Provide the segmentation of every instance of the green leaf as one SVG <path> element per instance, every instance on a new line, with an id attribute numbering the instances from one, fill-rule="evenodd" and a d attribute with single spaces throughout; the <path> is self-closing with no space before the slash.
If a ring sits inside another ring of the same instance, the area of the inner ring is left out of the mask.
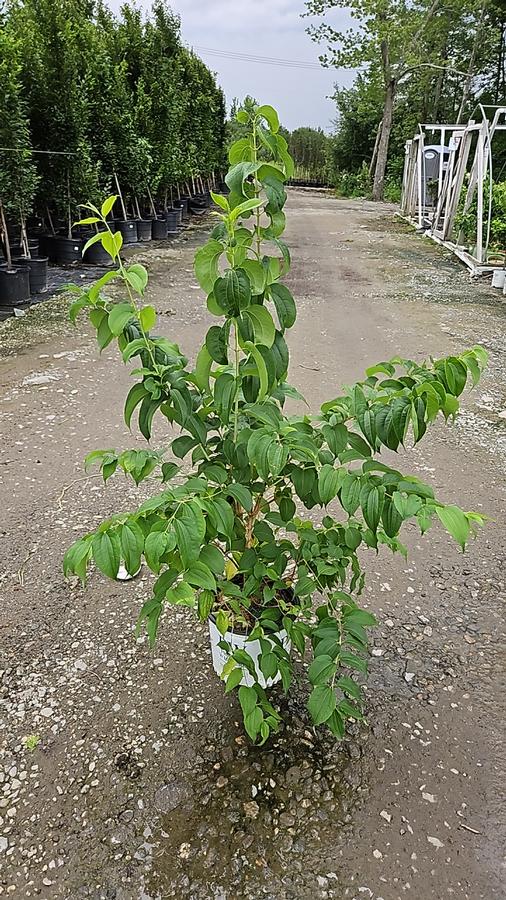
<path id="1" fill-rule="evenodd" d="M 139 317 L 141 326 L 144 332 L 149 332 L 154 326 L 156 322 L 156 312 L 152 306 L 146 306 L 141 309 Z"/>
<path id="2" fill-rule="evenodd" d="M 224 196 L 211 191 L 211 197 L 214 203 L 226 212 L 230 211 L 229 210 L 229 204 L 227 198 Z"/>
<path id="3" fill-rule="evenodd" d="M 224 373 L 216 379 L 214 387 L 214 398 L 216 409 L 221 420 L 225 425 L 228 424 L 231 410 L 233 406 L 237 388 L 236 381 L 233 375 L 229 373 Z"/>
<path id="4" fill-rule="evenodd" d="M 252 148 L 250 138 L 243 138 L 234 142 L 229 149 L 228 157 L 231 165 L 235 165 L 241 162 L 251 162 L 252 158 Z"/>
<path id="5" fill-rule="evenodd" d="M 225 181 L 231 192 L 241 197 L 249 199 L 247 195 L 244 191 L 244 183 L 246 179 L 256 172 L 259 167 L 259 163 L 245 162 L 241 162 L 231 167 L 226 176 Z"/>
<path id="6" fill-rule="evenodd" d="M 139 383 L 134 385 L 129 392 L 125 403 L 124 414 L 124 419 L 128 428 L 130 428 L 131 417 L 136 406 L 147 396 L 147 392 L 143 384 Z"/>
<path id="7" fill-rule="evenodd" d="M 167 589 L 166 597 L 167 601 L 175 605 L 180 605 L 190 607 L 195 607 L 195 591 L 190 585 L 183 581 L 179 583 L 173 588 Z"/>
<path id="8" fill-rule="evenodd" d="M 136 292 L 142 295 L 144 292 L 148 282 L 148 273 L 145 267 L 140 264 L 132 264 L 126 271 L 126 277 L 129 283 Z"/>
<path id="9" fill-rule="evenodd" d="M 190 584 L 213 592 L 216 591 L 216 582 L 213 574 L 207 565 L 201 561 L 197 559 L 184 574 L 185 580 Z"/>
<path id="10" fill-rule="evenodd" d="M 309 668 L 308 673 L 309 678 L 313 685 L 324 684 L 330 680 L 336 672 L 337 666 L 334 660 L 329 655 L 319 655 L 314 659 Z"/>
<path id="11" fill-rule="evenodd" d="M 326 464 L 320 470 L 318 474 L 318 492 L 320 497 L 321 503 L 325 506 L 336 496 L 338 492 L 340 476 L 339 471 L 330 465 Z"/>
<path id="12" fill-rule="evenodd" d="M 252 322 L 254 336 L 256 344 L 261 344 L 269 348 L 273 345 L 276 332 L 274 322 L 270 313 L 265 306 L 255 304 L 244 310 L 243 317 L 247 317 Z"/>
<path id="13" fill-rule="evenodd" d="M 213 293 L 216 301 L 225 314 L 231 316 L 237 316 L 244 309 L 248 306 L 251 300 L 251 287 L 249 278 L 245 271 L 240 269 L 228 269 L 222 277 L 218 277 L 214 284 Z"/>
<path id="14" fill-rule="evenodd" d="M 442 507 L 436 507 L 436 514 L 448 532 L 461 547 L 464 550 L 470 534 L 470 526 L 469 521 L 465 513 L 459 508 L 455 506 L 446 506 Z"/>
<path id="15" fill-rule="evenodd" d="M 210 392 L 210 385 L 209 380 L 212 363 L 212 358 L 207 349 L 207 346 L 204 345 L 199 352 L 197 357 L 195 369 L 194 371 L 195 381 L 201 392 Z"/>
<path id="16" fill-rule="evenodd" d="M 256 707 L 250 714 L 244 716 L 244 723 L 245 729 L 249 737 L 254 741 L 261 728 L 263 721 L 263 715 L 260 707 Z"/>
<path id="17" fill-rule="evenodd" d="M 127 572 L 131 575 L 135 575 L 140 567 L 141 561 L 141 557 L 144 547 L 144 535 L 139 525 L 133 520 L 128 520 L 121 528 L 120 536 L 121 550 Z"/>
<path id="18" fill-rule="evenodd" d="M 352 652 L 347 650 L 342 650 L 340 654 L 340 664 L 357 671 L 363 674 L 367 674 L 367 663 L 363 659 Z"/>
<path id="19" fill-rule="evenodd" d="M 180 508 L 174 520 L 174 527 L 177 537 L 177 547 L 179 552 L 184 566 L 187 567 L 197 560 L 201 551 L 205 533 L 205 521 L 201 509 L 195 501 L 190 501 Z"/>
<path id="20" fill-rule="evenodd" d="M 237 665 L 231 672 L 226 681 L 225 694 L 229 693 L 241 683 L 243 676 L 242 669 Z"/>
<path id="21" fill-rule="evenodd" d="M 210 544 L 203 547 L 199 557 L 200 562 L 202 562 L 216 575 L 222 575 L 224 571 L 225 561 L 223 554 L 219 548 Z"/>
<path id="22" fill-rule="evenodd" d="M 198 444 L 197 440 L 187 435 L 183 435 L 172 442 L 171 447 L 172 451 L 177 458 L 181 459 Z"/>
<path id="23" fill-rule="evenodd" d="M 265 270 L 259 261 L 250 259 L 246 259 L 241 264 L 241 268 L 246 272 L 251 284 L 251 293 L 255 296 L 261 295 L 263 293 L 265 286 Z"/>
<path id="24" fill-rule="evenodd" d="M 259 663 L 260 669 L 265 678 L 268 679 L 275 677 L 278 670 L 278 661 L 276 656 L 272 651 L 267 653 L 262 653 L 259 658 Z"/>
<path id="25" fill-rule="evenodd" d="M 384 489 L 377 486 L 367 486 L 367 495 L 364 503 L 361 496 L 362 509 L 365 520 L 371 531 L 375 532 L 380 521 L 383 502 Z"/>
<path id="26" fill-rule="evenodd" d="M 78 576 L 84 585 L 86 574 L 88 560 L 92 551 L 92 535 L 80 539 L 73 544 L 67 551 L 64 557 L 63 564 L 63 570 L 65 578 L 69 573 L 73 573 Z"/>
<path id="27" fill-rule="evenodd" d="M 212 292 L 215 282 L 219 275 L 219 259 L 224 250 L 223 244 L 215 240 L 211 240 L 195 254 L 194 263 L 194 269 L 197 280 L 204 291 L 208 294 Z"/>
<path id="28" fill-rule="evenodd" d="M 120 539 L 117 530 L 112 530 L 97 533 L 93 539 L 92 546 L 93 558 L 98 568 L 107 576 L 112 579 L 116 578 L 119 569 L 121 553 L 120 546 Z"/>
<path id="29" fill-rule="evenodd" d="M 108 326 L 111 332 L 115 337 L 121 334 L 126 326 L 135 315 L 135 311 L 130 303 L 124 302 L 120 302 L 113 306 L 108 316 Z"/>
<path id="30" fill-rule="evenodd" d="M 360 503 L 361 485 L 358 477 L 348 474 L 344 478 L 340 494 L 341 503 L 344 509 L 349 515 L 353 515 L 356 511 Z"/>
<path id="31" fill-rule="evenodd" d="M 144 555 L 148 566 L 155 574 L 159 574 L 161 565 L 160 561 L 168 545 L 168 535 L 164 532 L 151 532 L 146 538 L 144 546 Z"/>
<path id="32" fill-rule="evenodd" d="M 226 332 L 223 327 L 217 326 L 211 326 L 206 335 L 205 344 L 209 354 L 214 361 L 225 366 L 228 362 L 228 348 Z"/>
<path id="33" fill-rule="evenodd" d="M 244 716 L 250 715 L 257 705 L 258 698 L 256 692 L 253 687 L 241 686 L 238 693 L 239 700 Z"/>
<path id="34" fill-rule="evenodd" d="M 364 717 L 361 711 L 355 706 L 347 700 L 343 698 L 340 702 L 338 706 L 338 712 L 346 717 L 361 721 Z"/>
<path id="35" fill-rule="evenodd" d="M 96 243 L 103 240 L 102 239 L 103 232 L 96 232 L 92 237 L 87 240 L 82 249 L 82 256 L 84 256 L 87 250 Z"/>
<path id="36" fill-rule="evenodd" d="M 217 531 L 224 536 L 231 539 L 234 527 L 234 514 L 231 505 L 222 497 L 215 497 L 207 502 L 208 509 L 212 510 L 212 513 L 215 519 Z"/>
<path id="37" fill-rule="evenodd" d="M 246 341 L 244 344 L 244 348 L 250 353 L 254 360 L 256 365 L 260 384 L 260 388 L 257 400 L 259 401 L 265 398 L 268 393 L 269 385 L 269 379 L 266 364 L 262 355 L 258 348 L 251 341 Z"/>
<path id="38" fill-rule="evenodd" d="M 275 477 L 280 474 L 286 464 L 288 457 L 288 451 L 286 447 L 274 440 L 269 446 L 267 451 L 268 469 L 270 474 Z"/>
<path id="39" fill-rule="evenodd" d="M 340 688 L 344 692 L 353 698 L 359 700 L 361 696 L 360 688 L 352 678 L 348 676 L 341 676 L 336 683 L 336 686 Z"/>
<path id="40" fill-rule="evenodd" d="M 101 214 L 104 219 L 108 216 L 118 198 L 118 195 L 111 195 L 102 203 L 101 210 Z"/>
<path id="41" fill-rule="evenodd" d="M 251 512 L 253 503 L 250 490 L 245 486 L 241 484 L 232 484 L 227 487 L 228 495 L 233 497 L 247 512 Z"/>
<path id="42" fill-rule="evenodd" d="M 282 330 L 292 327 L 296 320 L 296 306 L 292 295 L 288 288 L 283 284 L 279 283 L 275 283 L 270 286 L 269 293 L 271 298 L 275 305 L 280 325 Z"/>
<path id="43" fill-rule="evenodd" d="M 261 105 L 256 111 L 257 116 L 262 116 L 267 122 L 270 129 L 272 133 L 276 134 L 279 130 L 280 126 L 278 115 L 276 111 L 272 106 L 268 105 Z"/>
<path id="44" fill-rule="evenodd" d="M 255 198 L 252 198 L 241 203 L 234 207 L 234 208 L 230 214 L 230 222 L 235 222 L 240 216 L 244 215 L 244 213 L 253 211 L 263 205 L 263 200 Z"/>
<path id="45" fill-rule="evenodd" d="M 328 720 L 336 708 L 337 702 L 336 695 L 332 689 L 324 684 L 317 684 L 314 688 L 309 698 L 308 705 L 308 710 L 315 725 L 319 725 Z"/>
<path id="46" fill-rule="evenodd" d="M 198 602 L 198 616 L 201 621 L 205 621 L 209 616 L 213 607 L 215 599 L 215 595 L 210 591 L 203 590 L 199 593 Z"/>

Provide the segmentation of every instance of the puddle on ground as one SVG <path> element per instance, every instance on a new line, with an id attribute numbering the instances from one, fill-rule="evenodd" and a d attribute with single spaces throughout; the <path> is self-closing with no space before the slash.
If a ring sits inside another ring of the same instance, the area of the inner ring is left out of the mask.
<path id="1" fill-rule="evenodd" d="M 351 811 L 364 793 L 360 746 L 353 741 L 340 744 L 329 738 L 306 729 L 302 720 L 296 720 L 264 748 L 252 747 L 237 724 L 235 738 L 219 738 L 205 748 L 205 759 L 199 756 L 192 780 L 177 779 L 165 785 L 156 793 L 155 804 L 161 816 L 161 825 L 151 838 L 153 850 L 150 884 L 153 898 L 184 897 L 188 900 L 209 900 L 269 897 L 275 900 L 313 896 L 341 898 L 343 894 L 339 872 L 324 863 L 325 850 L 336 846 L 336 832 L 351 832 Z"/>

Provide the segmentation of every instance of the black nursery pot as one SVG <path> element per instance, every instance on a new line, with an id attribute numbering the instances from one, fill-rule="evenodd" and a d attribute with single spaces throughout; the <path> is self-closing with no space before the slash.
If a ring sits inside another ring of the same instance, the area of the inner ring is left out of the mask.
<path id="1" fill-rule="evenodd" d="M 138 240 L 142 242 L 152 241 L 152 227 L 153 219 L 137 219 L 137 230 Z"/>
<path id="2" fill-rule="evenodd" d="M 83 259 L 87 264 L 102 266 L 112 266 L 113 262 L 110 257 L 103 247 L 101 241 L 98 241 L 93 244 L 85 251 Z"/>
<path id="3" fill-rule="evenodd" d="M 188 218 L 189 214 L 189 198 L 183 197 L 174 201 L 174 207 L 182 209 L 182 219 Z"/>
<path id="4" fill-rule="evenodd" d="M 29 278 L 30 294 L 36 294 L 46 291 L 48 286 L 48 258 L 34 257 L 30 258 L 24 257 L 19 257 L 12 262 L 21 267 L 27 267 L 29 271 Z"/>
<path id="5" fill-rule="evenodd" d="M 81 238 L 69 238 L 58 234 L 53 249 L 54 257 L 50 256 L 56 264 L 63 265 L 67 265 L 81 261 L 82 257 L 82 252 L 83 242 Z"/>
<path id="6" fill-rule="evenodd" d="M 167 223 L 165 218 L 157 218 L 152 221 L 152 240 L 167 240 Z"/>
<path id="7" fill-rule="evenodd" d="M 179 224 L 179 211 L 170 209 L 166 212 L 167 232 L 171 234 L 177 233 Z"/>
<path id="8" fill-rule="evenodd" d="M 15 268 L 9 271 L 6 267 L 0 267 L 0 306 L 5 307 L 14 307 L 30 302 L 30 297 L 29 269 L 26 267 Z"/>
<path id="9" fill-rule="evenodd" d="M 123 239 L 123 243 L 125 244 L 137 242 L 138 238 L 137 229 L 137 220 L 121 220 L 117 222 L 117 230 L 121 232 Z"/>

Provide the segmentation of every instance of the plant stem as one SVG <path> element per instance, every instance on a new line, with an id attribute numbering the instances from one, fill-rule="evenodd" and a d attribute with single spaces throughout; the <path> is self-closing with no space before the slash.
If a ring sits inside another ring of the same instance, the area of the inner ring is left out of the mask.
<path id="1" fill-rule="evenodd" d="M 260 215 L 260 208 L 257 208 L 255 212 L 256 222 L 255 233 L 256 231 L 256 252 L 258 260 L 260 261 L 261 255 Z M 256 116 L 253 121 L 253 129 L 252 133 L 253 143 L 253 162 L 256 166 L 258 162 L 257 126 Z M 261 187 L 255 171 L 254 180 L 254 191 L 256 199 L 260 198 Z"/>
<path id="2" fill-rule="evenodd" d="M 234 406 L 234 443 L 237 443 L 238 429 L 239 405 L 239 364 L 240 360 L 239 349 L 238 322 L 234 319 L 234 326 L 235 344 L 234 348 L 235 356 L 235 372 L 236 390 Z"/>

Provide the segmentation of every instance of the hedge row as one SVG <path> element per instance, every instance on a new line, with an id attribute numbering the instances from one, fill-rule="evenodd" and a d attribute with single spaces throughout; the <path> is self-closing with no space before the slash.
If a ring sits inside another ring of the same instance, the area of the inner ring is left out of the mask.
<path id="1" fill-rule="evenodd" d="M 205 177 L 222 167 L 224 142 L 225 100 L 213 74 L 196 55 L 181 44 L 180 21 L 164 0 L 155 0 L 147 15 L 128 3 L 117 17 L 97 0 L 8 0 L 0 19 L 0 80 L 3 95 L 0 115 L 0 197 L 11 219 L 18 221 L 34 210 L 63 219 L 75 217 L 78 203 L 98 200 L 119 182 L 127 203 L 146 205 L 150 192 L 164 203 L 173 187 L 200 175 Z"/>

